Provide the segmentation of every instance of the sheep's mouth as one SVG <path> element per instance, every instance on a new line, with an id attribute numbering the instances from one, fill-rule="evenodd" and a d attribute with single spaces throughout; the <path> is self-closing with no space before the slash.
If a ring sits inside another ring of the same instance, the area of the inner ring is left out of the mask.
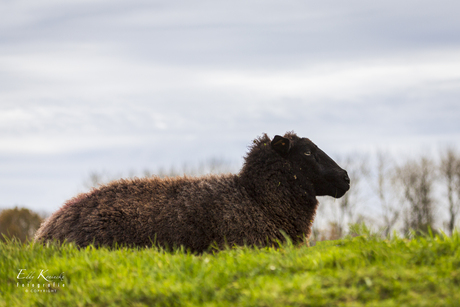
<path id="1" fill-rule="evenodd" d="M 325 194 L 336 198 L 340 198 L 345 195 L 345 194 L 350 188 L 350 180 L 348 176 L 345 171 L 345 173 L 343 176 L 342 174 L 338 175 L 334 173 L 330 174 L 328 175 L 330 176 L 324 176 L 327 181 L 326 186 L 328 187 L 327 189 L 328 193 Z"/>
<path id="2" fill-rule="evenodd" d="M 330 196 L 335 198 L 339 198 L 343 196 L 350 189 L 350 185 L 348 182 L 342 181 L 336 182 L 338 181 L 329 181 L 329 182 L 325 184 L 322 186 L 320 185 L 316 191 L 316 195 L 319 196 Z"/>
<path id="3" fill-rule="evenodd" d="M 350 184 L 347 182 L 343 182 L 336 186 L 335 190 L 336 190 L 334 195 L 333 196 L 333 197 L 338 198 L 340 198 L 345 195 L 345 194 L 350 188 Z"/>

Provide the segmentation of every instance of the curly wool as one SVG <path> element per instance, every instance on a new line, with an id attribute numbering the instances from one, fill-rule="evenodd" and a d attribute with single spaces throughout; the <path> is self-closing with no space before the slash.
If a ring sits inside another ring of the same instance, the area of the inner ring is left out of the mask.
<path id="1" fill-rule="evenodd" d="M 82 247 L 90 244 L 112 246 L 115 242 L 122 245 L 146 247 L 156 245 L 169 248 L 182 246 L 195 252 L 205 251 L 212 244 L 221 247 L 227 245 L 267 245 L 285 241 L 284 233 L 297 243 L 309 236 L 318 204 L 313 186 L 308 180 L 297 180 L 297 174 L 289 160 L 284 158 L 273 150 L 270 145 L 271 139 L 265 134 L 254 142 L 245 158 L 245 162 L 239 174 L 211 175 L 201 177 L 147 178 L 122 179 L 111 182 L 87 193 L 80 194 L 66 202 L 62 207 L 46 220 L 37 232 L 35 241 L 57 240 L 61 242 L 65 240 L 73 242 Z M 293 133 L 287 133 L 285 137 L 291 139 L 294 145 L 299 138 Z"/>

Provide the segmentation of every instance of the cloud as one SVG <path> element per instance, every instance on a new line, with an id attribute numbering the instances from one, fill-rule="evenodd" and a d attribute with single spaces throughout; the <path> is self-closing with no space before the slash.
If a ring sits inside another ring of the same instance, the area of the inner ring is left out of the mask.
<path id="1" fill-rule="evenodd" d="M 389 110 L 394 107 L 403 112 L 403 118 L 413 114 L 410 110 L 416 108 L 421 116 L 426 116 L 423 105 L 416 105 L 443 93 L 446 100 L 437 105 L 450 104 L 448 97 L 457 95 L 460 76 L 460 49 L 426 50 L 410 54 L 392 54 L 387 57 L 371 57 L 350 61 L 335 60 L 314 65 L 302 64 L 295 68 L 237 69 L 226 69 L 195 66 L 175 66 L 158 63 L 141 63 L 133 59 L 118 57 L 104 57 L 100 51 L 89 54 L 75 52 L 72 57 L 46 54 L 8 57 L 0 59 L 0 64 L 6 73 L 6 79 L 15 79 L 24 86 L 5 89 L 1 92 L 0 136 L 3 140 L 2 150 L 33 151 L 65 151 L 78 149 L 79 144 L 84 148 L 89 148 L 95 144 L 113 146 L 111 139 L 118 135 L 130 136 L 140 144 L 153 134 L 168 130 L 179 135 L 182 130 L 196 134 L 214 125 L 232 130 L 236 122 L 245 122 L 244 127 L 250 126 L 254 120 L 261 126 L 269 126 L 275 121 L 296 125 L 302 122 L 302 118 L 308 118 L 320 126 L 345 123 L 350 130 L 362 128 L 362 123 L 386 125 L 376 119 L 371 109 Z M 401 118 L 394 116 L 390 110 L 385 120 L 397 128 L 401 123 Z M 72 134 L 80 142 L 64 142 L 61 138 L 67 139 Z M 34 138 L 49 146 L 32 146 Z M 443 114 L 452 114 L 453 108 L 441 108 Z M 99 133 L 104 142 L 92 141 Z M 414 126 L 427 124 L 422 121 L 415 121 Z M 119 137 L 117 144 L 122 143 L 123 137 Z M 337 121 L 325 120 L 328 116 Z M 343 116 L 335 116 L 336 111 Z"/>

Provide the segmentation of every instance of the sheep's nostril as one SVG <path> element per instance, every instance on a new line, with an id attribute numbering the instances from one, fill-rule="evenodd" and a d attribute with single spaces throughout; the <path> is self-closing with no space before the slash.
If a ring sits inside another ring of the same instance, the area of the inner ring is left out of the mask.
<path id="1" fill-rule="evenodd" d="M 344 176 L 344 180 L 349 184 L 350 184 L 350 179 L 347 174 Z"/>

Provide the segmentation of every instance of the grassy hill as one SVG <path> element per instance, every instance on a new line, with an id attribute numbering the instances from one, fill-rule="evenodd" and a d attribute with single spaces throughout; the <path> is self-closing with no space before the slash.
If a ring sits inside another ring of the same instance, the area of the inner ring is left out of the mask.
<path id="1" fill-rule="evenodd" d="M 285 245 L 280 248 L 234 248 L 218 252 L 195 255 L 182 251 L 166 252 L 159 249 L 96 249 L 92 247 L 79 250 L 73 244 L 44 246 L 14 242 L 0 243 L 0 306 L 338 306 L 460 306 L 460 236 L 458 232 L 451 237 L 445 235 L 418 237 L 411 240 L 400 238 L 384 240 L 367 235 L 335 241 L 320 242 L 314 247 Z"/>

